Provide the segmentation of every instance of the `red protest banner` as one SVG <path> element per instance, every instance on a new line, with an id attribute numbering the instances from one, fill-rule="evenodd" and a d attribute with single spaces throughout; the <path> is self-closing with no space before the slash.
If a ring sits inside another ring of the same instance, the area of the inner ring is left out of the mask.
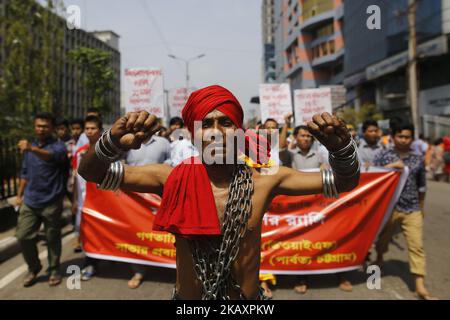
<path id="1" fill-rule="evenodd" d="M 403 185 L 400 181 L 401 174 L 393 171 L 362 173 L 359 186 L 351 192 L 341 194 L 339 199 L 325 199 L 322 195 L 300 196 L 302 197 L 282 196 L 275 198 L 263 219 L 261 249 L 261 272 L 270 272 L 276 274 L 298 274 L 339 272 L 358 268 L 363 262 L 384 221 L 388 218 Z M 87 255 L 96 258 L 174 268 L 176 252 L 174 245 L 175 237 L 167 233 L 152 231 L 152 224 L 160 203 L 160 197 L 150 194 L 127 193 L 98 190 L 94 184 L 88 183 L 86 200 L 84 204 L 81 231 L 83 247 Z"/>

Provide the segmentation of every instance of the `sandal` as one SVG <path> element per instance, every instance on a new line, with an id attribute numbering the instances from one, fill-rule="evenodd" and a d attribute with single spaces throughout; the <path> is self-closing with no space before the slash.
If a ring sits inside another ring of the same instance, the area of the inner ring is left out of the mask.
<path id="1" fill-rule="evenodd" d="M 353 291 L 353 287 L 350 281 L 349 281 L 345 279 L 341 279 L 339 285 L 339 289 L 345 292 L 351 292 Z"/>
<path id="2" fill-rule="evenodd" d="M 61 275 L 57 274 L 53 274 L 55 275 L 51 275 L 49 279 L 49 286 L 55 286 L 59 285 L 62 281 L 62 279 Z"/>
<path id="3" fill-rule="evenodd" d="M 23 281 L 23 286 L 25 287 L 29 287 L 35 284 L 37 280 L 37 276 L 41 269 L 40 267 L 36 272 L 28 272 L 28 273 L 25 277 Z"/>
<path id="4" fill-rule="evenodd" d="M 143 280 L 143 276 L 141 274 L 137 273 L 128 281 L 128 287 L 131 289 L 135 289 L 139 287 L 142 284 Z"/>
<path id="5" fill-rule="evenodd" d="M 418 299 L 423 300 L 439 300 L 439 298 L 432 296 L 427 292 L 423 293 L 416 292 L 415 294 Z"/>

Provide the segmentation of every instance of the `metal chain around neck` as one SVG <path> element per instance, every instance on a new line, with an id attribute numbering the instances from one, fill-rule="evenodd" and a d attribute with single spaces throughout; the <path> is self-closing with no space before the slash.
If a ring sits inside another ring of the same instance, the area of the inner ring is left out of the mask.
<path id="1" fill-rule="evenodd" d="M 244 237 L 247 230 L 247 223 L 252 211 L 251 200 L 254 188 L 251 168 L 245 165 L 238 165 L 234 170 L 227 201 L 222 226 L 222 235 L 218 237 L 209 237 L 198 239 L 191 239 L 190 242 L 195 272 L 202 285 L 202 300 L 229 300 L 229 288 L 237 290 L 240 294 L 240 298 L 244 298 L 242 291 L 233 278 L 231 274 L 231 270 L 233 263 L 238 255 L 240 243 Z"/>

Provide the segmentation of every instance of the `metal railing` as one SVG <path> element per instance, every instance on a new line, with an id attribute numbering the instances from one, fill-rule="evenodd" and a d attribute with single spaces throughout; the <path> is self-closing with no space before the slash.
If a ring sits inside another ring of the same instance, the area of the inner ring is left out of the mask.
<path id="1" fill-rule="evenodd" d="M 22 158 L 17 146 L 17 141 L 10 139 L 5 139 L 0 138 L 0 200 L 4 200 L 17 195 L 18 188 L 20 176 L 19 172 L 21 165 L 21 158 Z"/>

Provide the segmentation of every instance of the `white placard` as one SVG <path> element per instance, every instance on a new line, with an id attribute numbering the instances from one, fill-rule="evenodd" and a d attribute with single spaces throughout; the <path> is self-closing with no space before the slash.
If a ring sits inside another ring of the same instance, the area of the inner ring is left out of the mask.
<path id="1" fill-rule="evenodd" d="M 260 100 L 261 119 L 264 124 L 266 119 L 271 118 L 275 119 L 279 124 L 284 124 L 284 117 L 288 114 L 292 113 L 292 102 L 290 89 L 290 85 L 287 83 L 280 84 L 260 84 L 259 92 Z"/>
<path id="2" fill-rule="evenodd" d="M 294 102 L 295 122 L 296 126 L 305 124 L 312 119 L 313 115 L 318 114 L 325 112 L 332 113 L 332 109 L 331 88 L 320 88 L 316 89 L 306 89 L 294 90 Z"/>
<path id="3" fill-rule="evenodd" d="M 176 88 L 169 90 L 168 99 L 169 109 L 169 113 L 171 118 L 176 117 L 181 117 L 181 112 L 187 101 L 189 97 L 190 93 L 191 93 L 197 89 L 195 88 L 190 88 L 188 92 L 187 91 L 185 87 L 180 87 L 182 88 Z"/>
<path id="4" fill-rule="evenodd" d="M 164 109 L 164 97 L 163 78 L 161 69 L 125 69 L 125 73 L 124 77 L 125 81 L 124 90 L 125 88 L 125 112 L 135 112 L 144 110 L 160 118 L 164 118 L 165 114 Z"/>

